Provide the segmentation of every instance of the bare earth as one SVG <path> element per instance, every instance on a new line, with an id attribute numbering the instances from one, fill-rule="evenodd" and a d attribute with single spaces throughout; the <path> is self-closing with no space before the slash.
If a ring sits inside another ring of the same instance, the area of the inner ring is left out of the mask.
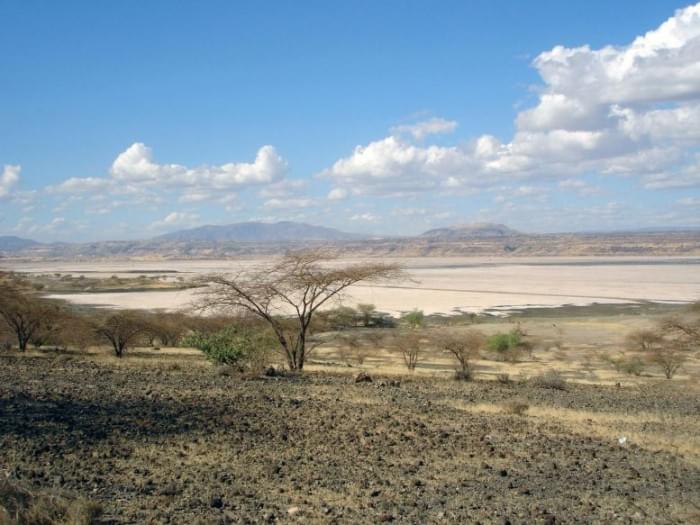
<path id="1" fill-rule="evenodd" d="M 700 518 L 700 467 L 698 460 L 698 390 L 687 382 L 656 382 L 641 388 L 571 384 L 566 390 L 547 389 L 526 383 L 501 384 L 495 381 L 459 382 L 428 378 L 378 379 L 357 385 L 351 375 L 319 374 L 247 381 L 218 374 L 198 356 L 134 353 L 122 362 L 90 356 L 0 355 L 0 473 L 35 489 L 58 489 L 94 500 L 105 508 L 101 523 L 427 523 L 540 524 L 577 523 L 697 523 Z M 530 406 L 525 416 L 514 415 L 506 409 L 514 399 Z"/>

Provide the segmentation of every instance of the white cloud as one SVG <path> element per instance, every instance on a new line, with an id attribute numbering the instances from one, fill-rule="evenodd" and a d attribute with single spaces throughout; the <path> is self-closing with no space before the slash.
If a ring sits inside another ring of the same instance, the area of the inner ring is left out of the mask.
<path id="1" fill-rule="evenodd" d="M 187 227 L 195 225 L 199 219 L 199 215 L 195 213 L 185 212 L 171 212 L 162 219 L 152 223 L 150 227 L 152 229 L 165 229 L 175 227 Z"/>
<path id="2" fill-rule="evenodd" d="M 276 182 L 284 177 L 287 167 L 286 161 L 279 156 L 273 146 L 264 146 L 259 149 L 253 163 L 229 163 L 218 166 L 203 166 L 191 168 L 175 164 L 158 164 L 153 162 L 151 149 L 141 143 L 134 143 L 117 157 L 113 163 L 110 172 L 113 179 L 134 182 L 156 182 L 167 186 L 208 187 L 220 189 Z"/>
<path id="3" fill-rule="evenodd" d="M 12 189 L 19 181 L 20 178 L 21 166 L 17 165 L 4 165 L 3 171 L 0 175 L 0 198 L 4 198 L 9 196 Z"/>
<path id="4" fill-rule="evenodd" d="M 399 216 L 406 216 L 411 217 L 420 216 L 424 216 L 428 214 L 430 210 L 426 208 L 396 208 L 392 211 L 392 215 Z"/>
<path id="5" fill-rule="evenodd" d="M 351 156 L 337 160 L 332 167 L 322 172 L 322 176 L 331 178 L 342 188 L 351 187 L 359 193 L 400 194 L 406 192 L 410 193 L 438 188 L 451 173 L 460 177 L 465 166 L 471 162 L 467 154 L 457 147 L 448 148 L 435 146 L 421 147 L 408 143 L 395 136 L 390 136 L 364 146 L 357 146 Z"/>
<path id="6" fill-rule="evenodd" d="M 315 204 L 313 199 L 307 198 L 292 198 L 282 199 L 274 198 L 268 200 L 264 202 L 264 207 L 272 209 L 282 209 L 305 208 L 311 207 Z"/>
<path id="7" fill-rule="evenodd" d="M 183 203 L 195 203 L 207 201 L 213 199 L 213 194 L 209 192 L 205 191 L 198 191 L 189 191 L 184 193 L 179 197 L 178 202 Z"/>
<path id="8" fill-rule="evenodd" d="M 685 197 L 687 198 L 682 198 L 677 201 L 679 205 L 680 204 L 684 206 L 691 206 L 700 208 L 700 197 Z"/>
<path id="9" fill-rule="evenodd" d="M 258 192 L 259 196 L 263 198 L 283 198 L 292 196 L 305 189 L 307 185 L 307 180 L 295 179 L 297 180 L 282 180 L 264 187 Z"/>
<path id="10" fill-rule="evenodd" d="M 353 221 L 376 222 L 379 218 L 379 217 L 371 213 L 368 212 L 360 214 L 356 214 L 350 217 L 350 220 Z"/>
<path id="11" fill-rule="evenodd" d="M 679 169 L 645 175 L 643 178 L 645 188 L 650 189 L 686 188 L 693 187 L 700 187 L 700 154 L 697 154 L 693 163 L 685 165 Z"/>
<path id="12" fill-rule="evenodd" d="M 48 186 L 46 190 L 50 193 L 61 193 L 72 194 L 91 193 L 108 189 L 114 183 L 110 179 L 93 177 L 80 178 L 76 177 L 72 177 L 55 186 Z"/>
<path id="13" fill-rule="evenodd" d="M 558 46 L 539 55 L 532 63 L 542 78 L 537 105 L 516 115 L 516 132 L 510 142 L 502 142 L 491 135 L 482 135 L 469 144 L 450 147 L 413 144 L 401 138 L 402 133 L 423 139 L 433 130 L 452 131 L 455 126 L 434 118 L 434 125 L 392 127 L 392 135 L 357 148 L 348 156 L 340 159 L 322 173 L 340 188 L 352 188 L 353 192 L 392 195 L 450 188 L 484 188 L 508 183 L 547 179 L 570 180 L 587 173 L 639 176 L 646 188 L 685 187 L 698 184 L 693 154 L 700 136 L 700 3 L 678 11 L 656 29 L 637 38 L 627 46 L 593 49 L 588 46 L 573 48 Z M 562 189 L 577 189 L 565 182 Z M 589 191 L 579 186 L 578 192 Z"/>
<path id="14" fill-rule="evenodd" d="M 578 179 L 566 179 L 559 182 L 559 187 L 566 190 L 574 191 L 580 195 L 585 196 L 598 194 L 602 191 L 599 187 L 589 184 L 582 180 Z"/>
<path id="15" fill-rule="evenodd" d="M 276 184 L 285 177 L 287 170 L 287 162 L 278 154 L 273 146 L 266 145 L 259 149 L 253 162 L 249 163 L 229 163 L 217 166 L 204 165 L 192 168 L 176 164 L 159 164 L 154 161 L 151 149 L 142 143 L 135 143 L 118 155 L 112 164 L 108 177 L 72 177 L 57 185 L 46 187 L 49 193 L 84 194 L 106 191 L 120 195 L 129 194 L 134 195 L 166 190 L 177 190 L 186 191 L 180 198 L 182 202 L 202 202 L 208 194 L 212 199 L 222 191 L 259 185 Z"/>
<path id="16" fill-rule="evenodd" d="M 407 134 L 420 141 L 430 135 L 450 133 L 454 132 L 458 125 L 457 121 L 448 120 L 436 117 L 428 120 L 419 122 L 414 124 L 407 124 L 395 126 L 391 128 L 392 134 L 399 135 Z"/>
<path id="17" fill-rule="evenodd" d="M 348 197 L 348 190 L 344 188 L 334 188 L 327 194 L 327 199 L 334 201 L 342 200 Z"/>

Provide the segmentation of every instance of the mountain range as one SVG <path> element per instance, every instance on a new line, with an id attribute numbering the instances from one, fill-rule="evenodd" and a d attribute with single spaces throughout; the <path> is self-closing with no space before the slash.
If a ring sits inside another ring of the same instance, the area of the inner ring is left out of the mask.
<path id="1" fill-rule="evenodd" d="M 187 242 L 198 241 L 221 242 L 225 241 L 246 242 L 282 242 L 305 241 L 336 241 L 358 239 L 363 238 L 363 235 L 349 233 L 331 228 L 289 221 L 284 221 L 275 223 L 257 222 L 248 222 L 225 225 L 210 225 L 168 233 L 157 237 L 153 240 L 178 241 L 183 241 Z"/>
<path id="2" fill-rule="evenodd" d="M 523 233 L 501 224 L 483 223 L 461 225 L 432 229 L 416 236 L 373 236 L 344 232 L 336 229 L 296 222 L 285 221 L 276 223 L 248 222 L 217 226 L 213 225 L 177 231 L 144 240 L 126 241 L 107 241 L 84 243 L 43 243 L 12 236 L 0 236 L 0 257 L 18 259 L 60 259 L 64 260 L 121 258 L 132 259 L 199 259 L 270 255 L 297 248 L 325 246 L 347 256 L 522 256 L 637 255 L 700 255 L 700 230 L 541 234 Z"/>

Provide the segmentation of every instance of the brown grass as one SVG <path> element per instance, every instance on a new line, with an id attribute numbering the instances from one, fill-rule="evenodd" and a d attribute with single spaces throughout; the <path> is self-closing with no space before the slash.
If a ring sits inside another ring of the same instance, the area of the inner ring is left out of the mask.
<path id="1" fill-rule="evenodd" d="M 17 483 L 2 479 L 0 483 L 0 525 L 89 525 L 95 523 L 101 512 L 101 507 L 97 504 L 81 498 L 77 498 L 63 492 L 46 490 L 42 491 L 31 490 Z"/>

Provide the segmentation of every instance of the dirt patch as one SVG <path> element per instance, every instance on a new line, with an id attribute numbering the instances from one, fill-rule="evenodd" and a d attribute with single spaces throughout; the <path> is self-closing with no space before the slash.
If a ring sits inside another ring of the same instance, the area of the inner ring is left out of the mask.
<path id="1" fill-rule="evenodd" d="M 96 501 L 104 508 L 103 523 L 236 523 L 259 522 L 340 523 L 689 523 L 700 518 L 700 470 L 691 451 L 645 446 L 634 438 L 621 445 L 616 436 L 586 429 L 586 418 L 597 428 L 616 418 L 624 425 L 649 424 L 656 440 L 665 423 L 649 415 L 663 412 L 680 426 L 692 424 L 700 409 L 696 391 L 668 386 L 645 390 L 573 384 L 565 391 L 489 381 L 467 383 L 432 378 L 390 379 L 374 376 L 371 383 L 354 383 L 354 376 L 319 373 L 249 381 L 217 375 L 209 367 L 126 366 L 77 358 L 60 363 L 42 357 L 2 356 L 0 366 L 0 475 L 38 490 L 53 487 Z M 532 416 L 480 409 L 485 405 L 500 406 L 516 397 L 534 407 Z M 580 422 L 573 415 L 578 411 L 586 415 Z"/>

